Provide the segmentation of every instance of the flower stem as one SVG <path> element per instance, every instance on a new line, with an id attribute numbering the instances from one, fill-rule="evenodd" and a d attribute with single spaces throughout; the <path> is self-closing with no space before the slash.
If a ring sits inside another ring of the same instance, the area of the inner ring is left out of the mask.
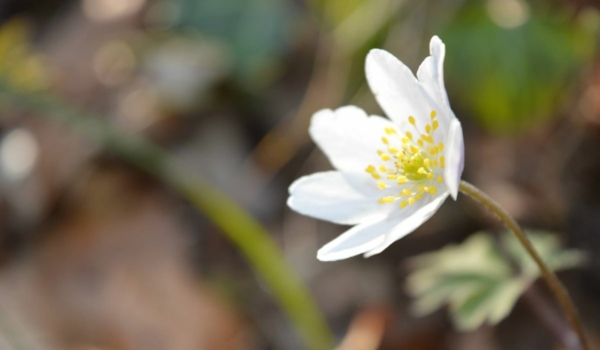
<path id="1" fill-rule="evenodd" d="M 461 181 L 459 188 L 462 193 L 468 196 L 485 207 L 499 218 L 509 230 L 513 232 L 527 252 L 537 265 L 543 277 L 558 301 L 569 323 L 579 339 L 580 348 L 584 350 L 591 350 L 585 337 L 583 327 L 578 315 L 575 307 L 567 291 L 556 275 L 548 267 L 536 251 L 532 244 L 523 231 L 513 218 L 496 202 L 486 194 L 474 186 L 467 182 Z"/>

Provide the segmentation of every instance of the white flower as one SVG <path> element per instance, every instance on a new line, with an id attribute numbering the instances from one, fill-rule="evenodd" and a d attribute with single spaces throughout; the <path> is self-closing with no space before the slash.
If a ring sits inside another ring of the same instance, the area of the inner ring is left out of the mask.
<path id="1" fill-rule="evenodd" d="M 318 259 L 325 261 L 339 260 L 361 254 L 367 257 L 381 252 L 392 243 L 413 231 L 431 217 L 449 195 L 456 199 L 463 167 L 464 149 L 461 125 L 450 108 L 443 80 L 444 43 L 435 35 L 430 42 L 431 56 L 424 60 L 417 73 L 418 81 L 406 66 L 391 54 L 382 50 L 372 50 L 366 58 L 366 76 L 374 95 L 389 119 L 368 115 L 362 110 L 351 105 L 334 110 L 321 110 L 312 117 L 309 133 L 337 170 L 318 173 L 300 178 L 291 185 L 288 206 L 299 213 L 335 223 L 354 226 L 318 251 Z"/>

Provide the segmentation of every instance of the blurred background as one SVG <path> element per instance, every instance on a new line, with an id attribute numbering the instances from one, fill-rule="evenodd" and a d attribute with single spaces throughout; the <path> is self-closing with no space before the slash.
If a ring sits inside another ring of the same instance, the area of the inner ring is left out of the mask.
<path id="1" fill-rule="evenodd" d="M 285 205 L 289 183 L 300 176 L 331 168 L 322 153 L 315 149 L 306 132 L 311 114 L 319 109 L 354 104 L 373 114 L 382 114 L 364 80 L 364 58 L 371 48 L 385 48 L 415 70 L 427 54 L 430 37 L 438 34 L 447 45 L 445 72 L 450 101 L 464 128 L 466 151 L 465 178 L 489 193 L 526 227 L 555 233 L 563 245 L 589 254 L 585 266 L 559 274 L 578 303 L 593 347 L 600 347 L 600 65 L 597 47 L 600 25 L 599 0 L 0 0 L 0 349 L 146 350 L 161 349 L 326 349 L 334 344 L 344 350 L 393 349 L 432 350 L 563 349 L 568 330 L 544 284 L 538 281 L 515 306 L 509 316 L 497 325 L 486 324 L 466 332 L 456 329 L 445 307 L 422 318 L 414 315 L 405 283 L 411 257 L 462 242 L 482 228 L 497 234 L 502 227 L 469 200 L 448 201 L 432 219 L 414 233 L 375 257 L 324 263 L 316 260 L 316 250 L 346 229 L 292 213 Z M 179 174 L 188 174 L 184 185 Z"/>

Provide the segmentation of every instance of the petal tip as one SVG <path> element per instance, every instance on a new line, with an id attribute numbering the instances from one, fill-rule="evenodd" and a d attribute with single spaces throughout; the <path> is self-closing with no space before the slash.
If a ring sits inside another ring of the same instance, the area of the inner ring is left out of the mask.
<path id="1" fill-rule="evenodd" d="M 366 67 L 367 71 L 368 70 L 375 67 L 374 64 L 378 62 L 389 60 L 396 60 L 396 57 L 389 52 L 385 50 L 381 49 L 371 49 L 367 55 L 365 63 Z"/>
<path id="2" fill-rule="evenodd" d="M 441 39 L 436 35 L 434 36 L 433 36 L 430 42 L 430 54 L 438 60 L 442 61 L 444 54 L 445 56 L 445 45 Z"/>
<path id="3" fill-rule="evenodd" d="M 319 249 L 317 253 L 317 258 L 319 261 L 328 262 L 341 260 L 349 257 L 345 256 L 347 257 L 342 257 L 338 254 L 329 252 L 325 250 L 325 246 L 324 248 Z"/>

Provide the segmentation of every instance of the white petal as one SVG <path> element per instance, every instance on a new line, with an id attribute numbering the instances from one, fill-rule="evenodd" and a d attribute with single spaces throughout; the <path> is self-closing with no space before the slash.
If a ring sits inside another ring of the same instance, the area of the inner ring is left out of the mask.
<path id="1" fill-rule="evenodd" d="M 412 116 L 416 119 L 419 129 L 423 130 L 424 126 L 430 121 L 429 117 L 432 110 L 440 111 L 437 105 L 417 80 L 408 67 L 391 54 L 382 50 L 374 49 L 369 52 L 366 61 L 366 75 L 371 89 L 380 105 L 388 117 L 401 126 L 403 129 L 408 128 L 408 117 Z"/>
<path id="2" fill-rule="evenodd" d="M 406 208 L 407 209 L 414 206 L 414 209 L 409 217 L 402 220 L 400 224 L 396 226 L 385 235 L 385 239 L 377 246 L 365 253 L 365 257 L 369 257 L 373 255 L 378 254 L 388 247 L 391 244 L 407 235 L 415 230 L 430 218 L 440 207 L 448 196 L 448 192 L 440 193 L 429 202 L 421 203 L 421 206 L 416 206 L 421 202 L 418 202 Z"/>
<path id="3" fill-rule="evenodd" d="M 428 202 L 424 201 L 419 201 L 401 210 L 396 211 L 384 220 L 368 222 L 354 227 L 344 233 L 326 245 L 318 251 L 317 258 L 323 261 L 330 261 L 343 259 L 362 254 L 368 256 L 379 253 L 392 243 L 413 231 L 433 215 L 448 195 L 447 191 L 435 197 Z"/>
<path id="4" fill-rule="evenodd" d="M 446 165 L 444 172 L 444 181 L 453 199 L 456 199 L 461 178 L 464 166 L 464 145 L 462 129 L 461 125 L 457 118 L 454 118 L 451 122 L 447 142 L 447 147 L 445 151 Z"/>
<path id="5" fill-rule="evenodd" d="M 317 254 L 317 258 L 322 261 L 332 261 L 344 259 L 358 255 L 368 251 L 380 245 L 385 239 L 385 234 L 398 224 L 398 218 L 393 219 L 388 218 L 380 221 L 368 222 L 355 226 L 321 248 Z"/>
<path id="6" fill-rule="evenodd" d="M 398 209 L 398 205 L 390 204 L 378 204 L 376 199 L 393 194 L 398 190 L 392 189 L 381 190 L 377 188 L 376 181 L 366 174 L 350 173 L 343 173 L 335 171 L 318 173 L 300 178 L 290 186 L 290 196 L 287 202 L 288 206 L 295 211 L 305 215 L 340 224 L 356 224 L 367 221 L 382 220 L 394 209 Z"/>
<path id="7" fill-rule="evenodd" d="M 434 98 L 438 106 L 445 109 L 440 113 L 449 117 L 454 117 L 453 113 L 449 113 L 450 107 L 444 83 L 444 78 L 443 67 L 445 55 L 445 46 L 439 37 L 435 36 L 431 38 L 430 47 L 430 56 L 425 59 L 419 68 L 417 74 L 418 79 L 430 96 Z"/>
<path id="8" fill-rule="evenodd" d="M 387 127 L 394 127 L 390 120 L 376 116 L 368 117 L 364 111 L 354 106 L 345 106 L 334 111 L 327 109 L 319 111 L 313 115 L 309 129 L 310 134 L 314 141 L 325 154 L 336 169 L 353 172 L 363 172 L 368 165 L 379 160 L 376 149 L 384 148 L 380 138 L 385 135 L 383 130 Z"/>

